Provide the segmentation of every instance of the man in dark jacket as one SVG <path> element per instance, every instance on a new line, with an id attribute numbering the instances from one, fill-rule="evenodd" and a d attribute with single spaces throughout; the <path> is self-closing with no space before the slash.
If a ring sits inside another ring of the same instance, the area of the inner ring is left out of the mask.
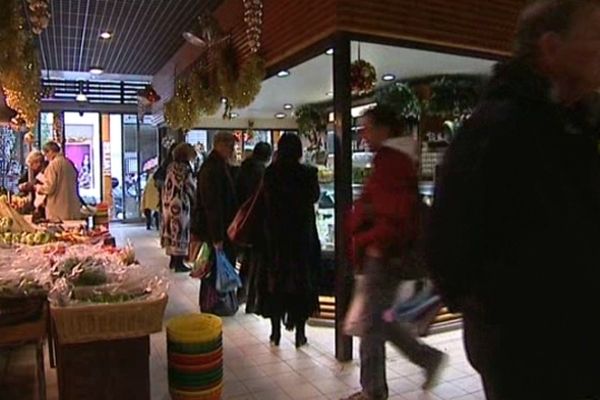
<path id="1" fill-rule="evenodd" d="M 196 208 L 193 216 L 192 233 L 204 242 L 212 244 L 215 250 L 223 250 L 231 263 L 235 266 L 236 254 L 234 246 L 227 237 L 227 230 L 238 209 L 238 203 L 235 191 L 235 183 L 231 167 L 229 163 L 234 152 L 235 138 L 230 132 L 218 132 L 213 139 L 213 150 L 202 165 L 198 177 Z M 209 278 L 203 280 L 200 295 L 202 299 L 203 286 L 208 285 L 214 286 L 215 280 L 214 272 Z M 212 310 L 201 310 L 206 313 Z"/>
<path id="2" fill-rule="evenodd" d="M 264 175 L 267 165 L 271 159 L 272 151 L 270 144 L 263 142 L 258 142 L 254 148 L 252 155 L 243 162 L 237 178 L 237 193 L 240 204 L 242 204 L 255 193 Z"/>
<path id="3" fill-rule="evenodd" d="M 534 2 L 520 17 L 515 58 L 498 68 L 481 103 L 454 140 L 443 162 L 435 198 L 431 230 L 430 266 L 449 306 L 464 315 L 465 344 L 470 361 L 481 374 L 488 399 L 600 399 L 598 379 L 598 329 L 588 322 L 595 315 L 599 288 L 596 272 L 600 256 L 600 169 L 597 145 L 597 131 L 592 129 L 588 98 L 600 85 L 600 2 L 588 0 L 552 0 Z"/>
<path id="4" fill-rule="evenodd" d="M 244 203 L 256 193 L 262 181 L 267 165 L 271 159 L 272 151 L 270 144 L 264 142 L 260 142 L 255 145 L 252 155 L 243 162 L 237 177 L 237 195 L 240 205 Z M 238 299 L 240 303 L 245 302 L 246 300 L 248 288 L 247 286 L 251 265 L 253 250 L 248 248 L 243 251 L 243 259 L 241 263 L 240 273 L 240 277 L 242 281 L 242 287 L 238 292 Z"/>

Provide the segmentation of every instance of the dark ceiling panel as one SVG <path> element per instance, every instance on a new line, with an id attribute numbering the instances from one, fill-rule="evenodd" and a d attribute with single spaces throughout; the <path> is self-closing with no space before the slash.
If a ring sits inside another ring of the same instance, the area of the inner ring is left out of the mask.
<path id="1" fill-rule="evenodd" d="M 50 0 L 52 17 L 49 26 L 40 37 L 42 67 L 49 70 L 68 71 L 88 71 L 90 67 L 101 66 L 106 73 L 115 74 L 154 75 L 184 43 L 181 33 L 192 26 L 196 17 L 205 11 L 215 9 L 222 0 Z M 105 30 L 114 32 L 114 36 L 107 41 L 99 39 L 99 34 Z"/>

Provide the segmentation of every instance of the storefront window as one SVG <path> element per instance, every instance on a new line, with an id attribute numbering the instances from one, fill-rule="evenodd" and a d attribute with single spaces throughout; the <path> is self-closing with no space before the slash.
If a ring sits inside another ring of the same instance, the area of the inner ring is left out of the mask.
<path id="1" fill-rule="evenodd" d="M 49 141 L 53 140 L 53 127 L 54 117 L 53 113 L 44 112 L 40 114 L 40 147 Z"/>
<path id="2" fill-rule="evenodd" d="M 123 162 L 124 184 L 124 215 L 125 219 L 136 219 L 140 217 L 140 204 L 139 175 L 139 164 L 138 155 L 139 149 L 138 136 L 137 115 L 123 115 Z"/>
<path id="3" fill-rule="evenodd" d="M 111 163 L 111 175 L 112 197 L 112 210 L 111 215 L 113 219 L 120 220 L 124 218 L 123 174 L 122 161 L 123 148 L 122 137 L 122 116 L 119 114 L 110 114 L 110 141 Z"/>
<path id="4" fill-rule="evenodd" d="M 148 123 L 150 121 L 144 121 L 144 123 L 140 125 L 139 144 L 139 162 L 141 166 L 140 177 L 140 187 L 142 195 L 145 187 L 149 178 L 158 167 L 158 129 L 154 126 Z"/>
<path id="5" fill-rule="evenodd" d="M 64 153 L 74 164 L 78 173 L 78 180 L 79 192 L 82 198 L 89 204 L 96 204 L 100 202 L 101 196 L 101 172 L 100 129 L 100 118 L 98 113 L 83 113 L 67 112 L 64 114 L 65 124 L 65 146 Z"/>

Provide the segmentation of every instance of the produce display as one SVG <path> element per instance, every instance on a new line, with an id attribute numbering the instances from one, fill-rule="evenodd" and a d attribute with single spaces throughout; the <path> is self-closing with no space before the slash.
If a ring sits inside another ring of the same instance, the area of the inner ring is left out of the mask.
<path id="1" fill-rule="evenodd" d="M 36 230 L 33 225 L 25 220 L 25 218 L 14 209 L 12 208 L 8 202 L 8 197 L 3 194 L 0 198 L 0 217 L 4 222 L 3 226 L 5 232 L 21 233 L 24 232 L 30 233 L 34 233 Z"/>
<path id="2" fill-rule="evenodd" d="M 71 306 L 79 304 L 127 302 L 137 300 L 143 300 L 160 297 L 166 293 L 168 281 L 164 271 L 142 266 L 135 262 L 135 254 L 133 248 L 116 249 L 99 245 L 67 245 L 63 243 L 53 243 L 41 246 L 5 250 L 0 250 L 0 297 L 21 297 L 34 295 L 47 294 L 52 305 L 61 306 Z"/>

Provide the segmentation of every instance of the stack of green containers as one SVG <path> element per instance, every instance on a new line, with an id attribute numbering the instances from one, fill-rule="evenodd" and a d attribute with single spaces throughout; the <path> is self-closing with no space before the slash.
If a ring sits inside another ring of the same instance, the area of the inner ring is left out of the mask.
<path id="1" fill-rule="evenodd" d="M 223 360 L 222 337 L 222 322 L 220 318 L 210 314 L 190 314 L 172 318 L 167 325 L 167 336 L 168 370 L 170 392 L 173 400 L 217 400 L 221 398 L 223 386 Z"/>

